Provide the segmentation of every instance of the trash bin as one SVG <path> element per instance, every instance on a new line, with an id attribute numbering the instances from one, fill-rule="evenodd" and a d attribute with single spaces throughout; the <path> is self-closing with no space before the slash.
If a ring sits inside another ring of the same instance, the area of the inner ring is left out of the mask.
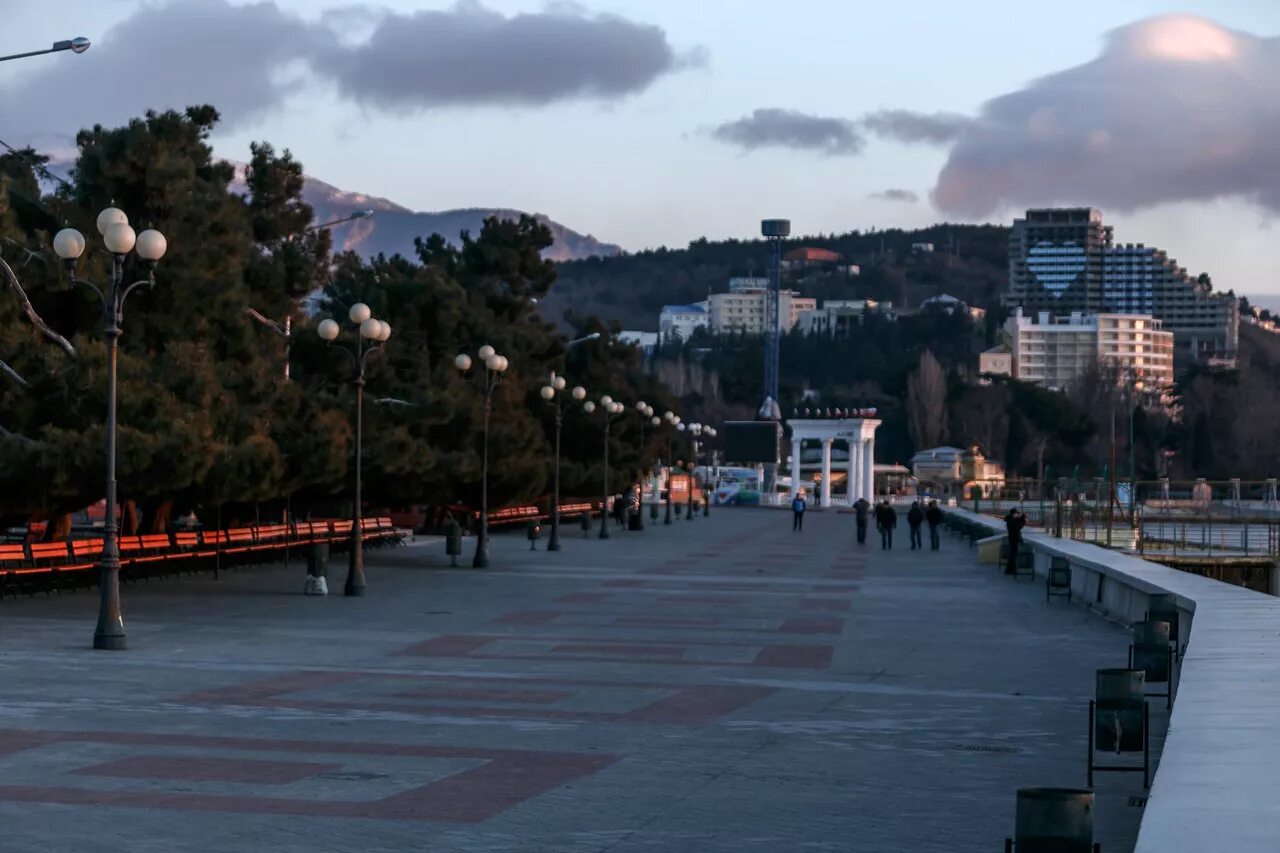
<path id="1" fill-rule="evenodd" d="M 1092 791 L 1080 789 L 1044 788 L 1022 788 L 1017 791 L 1014 843 L 1017 853 L 1091 853 L 1093 846 L 1093 817 L 1094 795 Z"/>
<path id="2" fill-rule="evenodd" d="M 309 547 L 307 553 L 307 574 L 313 577 L 326 577 L 330 551 L 329 542 L 313 542 Z"/>
<path id="3" fill-rule="evenodd" d="M 326 576 L 330 550 L 328 542 L 314 542 L 307 548 L 307 577 L 304 586 L 304 595 L 327 596 L 327 583 Z"/>
<path id="4" fill-rule="evenodd" d="M 451 520 L 446 529 L 446 555 L 451 558 L 451 566 L 457 566 L 456 558 L 462 553 L 462 533 L 461 528 L 455 521 Z"/>
<path id="5" fill-rule="evenodd" d="M 1170 626 L 1168 622 L 1160 621 L 1142 621 L 1133 624 L 1132 668 L 1144 670 L 1147 683 L 1168 683 L 1171 678 Z"/>
<path id="6" fill-rule="evenodd" d="M 1142 670 L 1116 668 L 1096 670 L 1096 703 L 1094 719 L 1095 747 L 1098 751 L 1118 753 L 1143 751 L 1145 742 L 1144 726 L 1145 674 Z"/>
<path id="7" fill-rule="evenodd" d="M 1172 594 L 1148 594 L 1147 621 L 1164 622 L 1169 624 L 1169 638 L 1177 650 L 1180 645 L 1180 614 L 1177 596 Z"/>

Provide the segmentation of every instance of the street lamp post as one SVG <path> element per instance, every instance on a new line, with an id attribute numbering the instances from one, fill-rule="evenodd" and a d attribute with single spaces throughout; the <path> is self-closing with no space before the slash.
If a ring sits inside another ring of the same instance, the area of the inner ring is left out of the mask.
<path id="1" fill-rule="evenodd" d="M 609 395 L 601 397 L 599 407 L 604 416 L 603 439 L 603 486 L 601 512 L 601 522 L 598 537 L 602 539 L 610 538 L 608 530 L 609 465 L 609 447 L 610 425 L 613 416 L 620 414 L 626 409 L 622 403 L 614 401 Z M 593 402 L 588 401 L 583 404 L 583 409 L 588 415 L 593 414 L 597 407 Z"/>
<path id="2" fill-rule="evenodd" d="M 693 521 L 695 513 L 695 506 L 694 495 L 696 480 L 696 471 L 699 447 L 699 439 L 703 430 L 702 424 L 694 423 L 688 426 L 688 431 L 691 437 L 691 454 L 688 475 L 688 482 L 687 521 Z"/>
<path id="3" fill-rule="evenodd" d="M 712 489 L 710 488 L 711 480 L 711 473 L 712 465 L 710 464 L 712 460 L 708 460 L 707 473 L 704 484 L 706 491 L 703 507 L 703 517 L 709 517 L 709 510 L 711 503 Z M 709 438 L 716 438 L 717 432 L 713 427 L 705 426 L 702 432 Z"/>
<path id="4" fill-rule="evenodd" d="M 645 443 L 644 438 L 646 425 L 654 415 L 654 409 L 642 400 L 634 406 L 640 417 L 640 428 L 639 447 L 641 468 L 640 473 L 642 478 L 640 484 L 639 504 L 637 508 L 637 529 L 644 531 L 644 508 L 643 503 L 644 481 L 648 479 L 649 468 L 645 463 Z"/>
<path id="5" fill-rule="evenodd" d="M 560 497 L 560 454 L 563 407 L 558 392 L 563 391 L 567 384 L 565 379 L 552 371 L 549 384 L 543 387 L 540 393 L 544 400 L 554 403 L 555 429 L 554 447 L 553 492 L 551 511 L 551 532 L 547 551 L 561 551 L 559 537 Z M 575 401 L 584 401 L 587 391 L 581 386 L 575 386 L 570 393 Z"/>
<path id="6" fill-rule="evenodd" d="M 488 549 L 488 502 L 487 497 L 488 441 L 489 425 L 492 407 L 492 394 L 502 376 L 509 367 L 508 358 L 497 353 L 493 347 L 487 344 L 478 349 L 477 354 L 484 366 L 483 385 L 484 404 L 482 450 L 482 488 L 480 525 L 472 568 L 487 568 L 489 564 Z M 455 367 L 462 373 L 469 371 L 472 365 L 472 358 L 464 353 L 455 357 Z"/>
<path id="7" fill-rule="evenodd" d="M 352 384 L 355 394 L 354 490 L 348 573 L 344 587 L 345 596 L 363 596 L 367 587 L 363 567 L 362 507 L 362 414 L 366 364 L 372 354 L 381 350 L 390 336 L 392 327 L 386 322 L 373 318 L 371 310 L 365 303 L 356 303 L 349 308 L 348 317 L 358 330 L 355 348 L 340 347 L 352 360 Z M 340 335 L 339 323 L 331 319 L 325 319 L 317 326 L 318 336 L 331 345 Z"/>
<path id="8" fill-rule="evenodd" d="M 91 45 L 90 40 L 84 37 L 76 37 L 76 38 L 54 42 L 52 48 L 4 56 L 0 56 L 0 62 L 42 55 L 69 50 L 78 55 L 88 50 Z"/>
<path id="9" fill-rule="evenodd" d="M 672 490 L 673 476 L 672 455 L 672 433 L 669 428 L 667 435 L 667 452 L 666 456 L 667 478 L 667 493 L 665 503 L 665 510 L 664 525 L 672 525 Z M 678 427 L 680 420 L 679 416 L 668 410 L 663 414 L 663 420 L 672 428 Z"/>
<path id="10" fill-rule="evenodd" d="M 127 648 L 119 591 L 119 546 L 118 542 L 116 462 L 118 341 L 122 333 L 123 308 L 129 294 L 140 285 L 154 286 L 154 267 L 167 251 L 167 240 L 159 231 L 148 229 L 136 235 L 123 211 L 110 206 L 98 215 L 96 225 L 112 258 L 109 282 L 105 289 L 74 275 L 74 265 L 85 249 L 85 238 L 76 229 L 64 228 L 56 234 L 53 243 L 54 251 L 62 260 L 74 283 L 87 287 L 97 294 L 101 303 L 103 332 L 107 347 L 106 473 L 103 551 L 100 566 L 100 607 L 93 643 L 95 649 L 122 650 Z M 124 285 L 124 263 L 130 251 L 134 251 L 146 267 L 147 277 Z"/>
<path id="11" fill-rule="evenodd" d="M 648 477 L 653 487 L 653 502 L 650 508 L 650 519 L 656 522 L 658 515 L 658 504 L 659 496 L 656 477 L 652 464 L 647 471 Z M 663 422 L 661 418 L 653 414 L 654 410 L 649 406 L 649 424 L 653 427 L 660 427 Z"/>

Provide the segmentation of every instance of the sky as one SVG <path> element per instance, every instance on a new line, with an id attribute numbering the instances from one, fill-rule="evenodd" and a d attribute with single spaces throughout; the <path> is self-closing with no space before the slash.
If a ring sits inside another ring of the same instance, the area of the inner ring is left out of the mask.
<path id="1" fill-rule="evenodd" d="M 908 4 L 799 0 L 779 5 L 727 0 L 585 0 L 581 2 L 357 0 L 63 0 L 55 17 L 41 0 L 0 0 L 0 53 L 18 52 L 81 34 L 95 43 L 84 55 L 61 54 L 0 64 L 0 140 L 64 153 L 81 125 L 119 123 L 148 109 L 212 102 L 225 116 L 213 143 L 219 156 L 243 160 L 253 139 L 290 149 L 320 180 L 421 210 L 484 206 L 532 210 L 627 249 L 683 245 L 699 237 L 754 237 L 762 218 L 790 218 L 796 234 L 921 225 L 942 221 L 1007 223 L 1030 205 L 1088 204 L 1102 208 L 1119 241 L 1161 246 L 1188 268 L 1240 293 L 1280 292 L 1280 4 L 1272 0 L 1187 0 L 1176 7 L 1154 0 L 1079 0 L 1066 6 L 1014 0 L 918 0 Z"/>

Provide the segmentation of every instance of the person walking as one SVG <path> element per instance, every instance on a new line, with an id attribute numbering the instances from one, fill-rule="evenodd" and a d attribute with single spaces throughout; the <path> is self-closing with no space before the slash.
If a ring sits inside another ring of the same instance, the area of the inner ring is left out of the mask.
<path id="1" fill-rule="evenodd" d="M 859 498 L 854 504 L 854 508 L 857 532 L 857 543 L 864 546 L 866 542 L 868 521 L 868 511 L 872 508 L 866 498 Z"/>
<path id="2" fill-rule="evenodd" d="M 1015 507 L 1005 516 L 1008 544 L 1008 561 L 1005 571 L 1005 575 L 1016 575 L 1017 571 L 1019 547 L 1022 541 L 1022 531 L 1026 523 L 1026 518 L 1020 510 Z"/>
<path id="3" fill-rule="evenodd" d="M 893 534 L 897 524 L 897 512 L 886 498 L 881 505 L 879 523 L 883 550 L 892 550 Z"/>
<path id="4" fill-rule="evenodd" d="M 923 549 L 921 533 L 921 527 L 924 521 L 924 512 L 921 508 L 918 500 L 913 502 L 907 516 L 907 520 L 909 527 L 910 549 L 913 550 Z"/>
<path id="5" fill-rule="evenodd" d="M 925 512 L 925 519 L 929 527 L 930 536 L 931 550 L 939 550 L 940 546 L 939 526 L 942 520 L 942 512 L 939 507 L 936 500 L 931 500 Z"/>
<path id="6" fill-rule="evenodd" d="M 802 531 L 804 515 L 807 507 L 805 498 L 802 491 L 792 500 L 793 518 L 793 531 Z"/>

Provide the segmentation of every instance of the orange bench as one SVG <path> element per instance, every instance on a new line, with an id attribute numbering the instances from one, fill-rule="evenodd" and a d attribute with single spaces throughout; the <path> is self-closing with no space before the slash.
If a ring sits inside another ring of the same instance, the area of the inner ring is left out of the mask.
<path id="1" fill-rule="evenodd" d="M 488 516 L 488 523 L 490 527 L 499 526 L 524 522 L 541 520 L 542 516 L 537 506 L 525 506 L 505 507 L 490 512 Z"/>

